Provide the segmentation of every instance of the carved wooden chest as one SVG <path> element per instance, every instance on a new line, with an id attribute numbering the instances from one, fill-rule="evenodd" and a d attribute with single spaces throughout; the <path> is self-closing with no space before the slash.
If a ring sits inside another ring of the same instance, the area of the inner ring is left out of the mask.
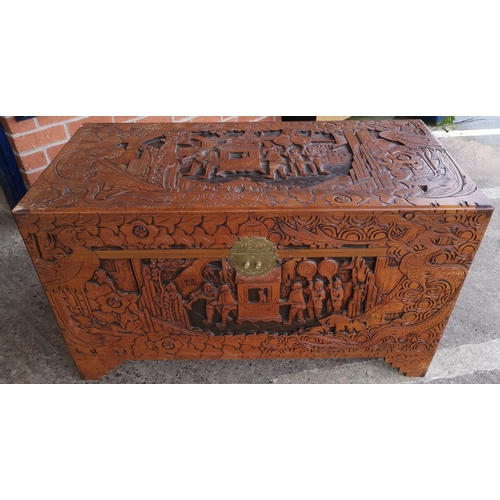
<path id="1" fill-rule="evenodd" d="M 109 124 L 85 125 L 77 132 L 13 212 L 69 348 L 82 377 L 96 380 L 125 360 L 214 359 L 328 357 L 383 358 L 407 376 L 425 375 L 493 210 L 489 203 L 420 121 L 403 121 L 243 124 Z"/>

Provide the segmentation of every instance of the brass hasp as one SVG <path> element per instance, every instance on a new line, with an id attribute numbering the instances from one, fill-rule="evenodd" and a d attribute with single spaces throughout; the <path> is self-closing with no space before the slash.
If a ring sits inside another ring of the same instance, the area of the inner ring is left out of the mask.
<path id="1" fill-rule="evenodd" d="M 231 249 L 228 260 L 230 264 L 238 273 L 248 276 L 254 276 L 266 274 L 275 267 L 278 258 L 277 251 L 273 244 L 265 238 L 261 237 L 246 237 L 235 243 Z"/>

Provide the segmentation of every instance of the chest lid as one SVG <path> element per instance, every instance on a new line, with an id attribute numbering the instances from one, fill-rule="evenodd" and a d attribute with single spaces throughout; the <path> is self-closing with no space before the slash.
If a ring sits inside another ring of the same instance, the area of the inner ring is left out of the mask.
<path id="1" fill-rule="evenodd" d="M 487 200 L 420 120 L 386 121 L 146 124 L 92 124 L 81 127 L 46 170 L 16 208 L 14 213 L 64 212 L 163 211 L 271 210 L 337 210 L 388 207 L 447 208 L 490 207 Z"/>

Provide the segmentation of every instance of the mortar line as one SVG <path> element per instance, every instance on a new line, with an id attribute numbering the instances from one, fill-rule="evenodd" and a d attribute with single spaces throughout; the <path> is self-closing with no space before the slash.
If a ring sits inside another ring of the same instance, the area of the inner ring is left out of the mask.
<path id="1" fill-rule="evenodd" d="M 20 153 L 13 151 L 15 155 L 21 158 L 37 152 L 43 151 L 48 148 L 54 146 L 65 144 L 68 142 L 68 139 L 62 139 L 64 140 L 56 141 L 56 142 L 45 145 Z"/>
<path id="2" fill-rule="evenodd" d="M 139 120 L 144 119 L 149 117 L 147 116 L 141 116 L 128 120 L 124 121 L 123 123 L 134 123 L 138 121 L 136 120 Z"/>
<path id="3" fill-rule="evenodd" d="M 173 118 L 173 122 L 177 123 L 188 122 L 195 118 L 198 118 L 198 116 L 189 116 L 189 117 L 177 120 L 175 120 L 175 117 L 171 117 Z"/>
<path id="4" fill-rule="evenodd" d="M 35 173 L 41 170 L 43 170 L 47 168 L 47 166 L 41 166 L 43 167 L 38 167 L 38 168 L 27 171 L 23 169 L 20 168 L 19 171 L 24 174 L 29 175 L 33 173 Z"/>

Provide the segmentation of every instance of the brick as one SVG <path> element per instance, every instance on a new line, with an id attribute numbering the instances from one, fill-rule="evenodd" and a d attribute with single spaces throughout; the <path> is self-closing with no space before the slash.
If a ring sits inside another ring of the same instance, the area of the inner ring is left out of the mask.
<path id="1" fill-rule="evenodd" d="M 80 120 L 73 122 L 67 124 L 71 137 L 80 127 L 80 126 L 86 123 L 113 123 L 113 118 L 109 116 L 107 117 L 91 116 L 93 117 L 84 118 Z"/>
<path id="2" fill-rule="evenodd" d="M 43 151 L 39 151 L 34 153 L 27 155 L 17 159 L 21 165 L 21 169 L 28 172 L 35 169 L 42 167 L 46 167 L 48 163 L 46 157 L 45 153 Z"/>
<path id="3" fill-rule="evenodd" d="M 36 130 L 37 126 L 34 118 L 24 120 L 20 122 L 16 122 L 15 117 L 0 117 L 1 121 L 6 133 L 10 134 L 14 134 L 26 132 L 32 130 Z"/>
<path id="4" fill-rule="evenodd" d="M 85 119 L 86 124 L 87 123 L 114 123 L 113 117 L 109 116 L 91 116 Z"/>
<path id="5" fill-rule="evenodd" d="M 174 122 L 219 122 L 223 121 L 221 116 L 196 116 L 192 117 L 186 116 L 176 116 L 172 117 Z"/>
<path id="6" fill-rule="evenodd" d="M 136 119 L 136 118 L 140 118 L 136 116 L 113 116 L 115 123 L 121 123 Z"/>
<path id="7" fill-rule="evenodd" d="M 174 122 L 182 122 L 191 121 L 195 118 L 199 118 L 198 117 L 182 116 L 173 116 L 172 118 Z"/>
<path id="8" fill-rule="evenodd" d="M 77 121 L 69 123 L 67 125 L 69 132 L 70 136 L 72 136 L 80 127 L 82 125 L 87 122 L 84 120 L 86 119 L 82 119 Z"/>
<path id="9" fill-rule="evenodd" d="M 47 148 L 47 153 L 49 157 L 50 161 L 54 160 L 54 159 L 59 152 L 64 148 L 65 144 L 61 144 L 61 145 L 54 146 Z"/>
<path id="10" fill-rule="evenodd" d="M 240 122 L 249 122 L 260 121 L 264 122 L 275 121 L 273 116 L 239 116 L 237 121 Z"/>
<path id="11" fill-rule="evenodd" d="M 40 125 L 40 126 L 44 126 L 53 124 L 54 123 L 65 122 L 71 119 L 74 119 L 79 117 L 71 116 L 62 117 L 56 116 L 39 116 L 37 118 Z"/>
<path id="12" fill-rule="evenodd" d="M 24 135 L 20 137 L 13 139 L 15 150 L 20 153 L 33 149 L 49 145 L 56 142 L 62 141 L 67 139 L 66 131 L 63 125 L 56 125 L 56 126 Z"/>
<path id="13" fill-rule="evenodd" d="M 30 173 L 21 172 L 21 175 L 25 183 L 25 184 L 28 188 L 32 186 L 34 183 L 40 176 L 43 173 L 44 169 L 38 171 Z"/>
<path id="14" fill-rule="evenodd" d="M 222 117 L 220 116 L 199 116 L 189 121 L 194 122 L 221 122 Z"/>
<path id="15" fill-rule="evenodd" d="M 222 116 L 221 119 L 223 121 L 232 122 L 237 121 L 238 117 L 236 116 Z"/>
<path id="16" fill-rule="evenodd" d="M 149 117 L 138 120 L 137 119 L 137 123 L 167 123 L 172 122 L 173 117 L 170 116 L 168 117 L 151 116 Z"/>

